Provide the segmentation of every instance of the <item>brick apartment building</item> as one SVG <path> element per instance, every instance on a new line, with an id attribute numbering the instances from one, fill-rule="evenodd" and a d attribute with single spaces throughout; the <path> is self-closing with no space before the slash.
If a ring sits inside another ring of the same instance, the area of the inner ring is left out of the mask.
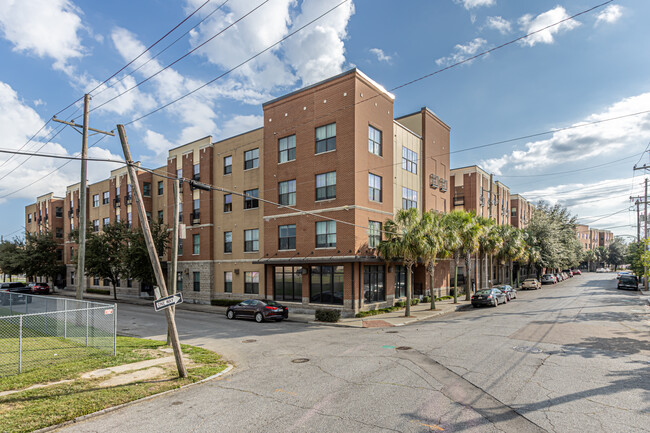
<path id="1" fill-rule="evenodd" d="M 519 194 L 513 194 L 511 197 L 511 205 L 510 203 L 511 211 L 511 225 L 518 228 L 522 229 L 526 228 L 532 217 L 535 209 L 535 206 Z"/>
<path id="2" fill-rule="evenodd" d="M 490 176 L 486 171 L 475 165 L 471 166 L 459 168 L 451 170 L 451 177 L 450 182 L 453 195 L 453 205 L 452 209 L 458 209 L 468 211 L 472 211 L 477 215 L 486 218 L 493 218 L 500 225 L 509 225 L 511 220 L 510 215 L 510 210 L 511 200 L 510 189 L 499 181 L 493 181 L 490 186 Z"/>
<path id="3" fill-rule="evenodd" d="M 394 96 L 358 70 L 354 69 L 264 104 L 264 127 L 214 143 L 209 136 L 170 150 L 167 165 L 154 170 L 156 174 L 176 176 L 218 186 L 233 193 L 193 189 L 184 181 L 179 216 L 173 215 L 172 180 L 138 169 L 138 178 L 148 216 L 169 226 L 178 217 L 184 227 L 178 262 L 177 283 L 187 301 L 205 303 L 215 298 L 274 298 L 298 310 L 326 305 L 348 313 L 391 304 L 405 295 L 405 269 L 397 264 L 383 262 L 377 255 L 376 246 L 381 239 L 383 223 L 398 209 L 411 207 L 442 212 L 450 210 L 449 127 L 427 108 L 395 119 L 393 115 Z M 131 188 L 125 167 L 112 171 L 109 179 L 88 185 L 88 225 L 96 231 L 118 220 L 138 227 L 138 214 L 132 206 Z M 26 220 L 64 207 L 59 227 L 63 232 L 63 261 L 67 266 L 66 284 L 74 286 L 76 276 L 72 258 L 77 247 L 68 236 L 78 226 L 79 184 L 68 187 L 64 200 L 47 195 L 26 208 Z M 508 217 L 509 191 L 497 181 L 493 196 L 494 216 L 503 224 Z M 449 262 L 441 261 L 434 284 L 440 295 L 449 292 Z M 420 266 L 415 271 L 414 294 L 425 294 L 429 289 L 425 270 Z M 151 287 L 133 281 L 121 282 L 119 293 L 136 296 Z M 105 282 L 89 277 L 89 287 L 107 288 Z M 27 232 L 37 232 L 38 226 L 26 224 Z M 168 269 L 169 253 L 163 257 L 163 268 Z"/>

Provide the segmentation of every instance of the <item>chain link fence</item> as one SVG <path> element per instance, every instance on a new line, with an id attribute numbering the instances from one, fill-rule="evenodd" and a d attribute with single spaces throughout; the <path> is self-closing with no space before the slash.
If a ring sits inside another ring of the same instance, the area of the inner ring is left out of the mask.
<path id="1" fill-rule="evenodd" d="M 109 354 L 115 355 L 116 345 L 117 310 L 115 305 L 46 296 L 41 296 L 18 293 L 0 292 L 0 376 L 4 376 L 24 372 L 32 368 L 49 364 L 59 359 L 70 359 Z"/>

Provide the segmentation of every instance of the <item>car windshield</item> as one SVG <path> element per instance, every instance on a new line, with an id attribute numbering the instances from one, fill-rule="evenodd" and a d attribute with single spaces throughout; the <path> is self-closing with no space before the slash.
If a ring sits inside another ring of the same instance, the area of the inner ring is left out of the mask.
<path id="1" fill-rule="evenodd" d="M 490 295 L 492 291 L 489 289 L 485 289 L 477 291 L 477 294 L 482 295 Z"/>
<path id="2" fill-rule="evenodd" d="M 637 280 L 635 276 L 623 275 L 625 276 L 621 276 L 621 280 L 620 278 L 621 283 L 637 283 Z"/>
<path id="3" fill-rule="evenodd" d="M 534 279 L 527 279 L 523 282 L 533 282 L 537 280 Z"/>
<path id="4" fill-rule="evenodd" d="M 274 306 L 277 307 L 282 305 L 277 302 L 272 300 L 265 300 L 263 301 L 266 305 L 270 306 Z"/>

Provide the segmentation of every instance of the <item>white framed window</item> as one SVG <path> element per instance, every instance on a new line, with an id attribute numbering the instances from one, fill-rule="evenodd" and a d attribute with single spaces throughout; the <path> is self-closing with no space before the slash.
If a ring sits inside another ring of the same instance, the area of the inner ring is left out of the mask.
<path id="1" fill-rule="evenodd" d="M 316 136 L 316 140 L 315 153 L 317 154 L 326 152 L 336 150 L 336 122 L 331 124 L 326 125 L 316 128 L 315 134 Z"/>
<path id="2" fill-rule="evenodd" d="M 290 181 L 279 182 L 278 186 L 279 196 L 279 204 L 287 206 L 296 206 L 296 180 L 288 180 Z"/>
<path id="3" fill-rule="evenodd" d="M 331 199 L 336 198 L 336 171 L 316 175 L 316 201 L 320 200 Z"/>
<path id="4" fill-rule="evenodd" d="M 369 172 L 369 201 L 382 202 L 382 178 Z"/>
<path id="5" fill-rule="evenodd" d="M 296 158 L 296 138 L 295 134 L 287 137 L 282 138 L 278 140 L 278 163 L 282 163 L 295 160 Z"/>
<path id="6" fill-rule="evenodd" d="M 403 145 L 402 154 L 402 169 L 408 171 L 412 173 L 417 174 L 417 153 L 414 151 L 404 146 Z"/>
<path id="7" fill-rule="evenodd" d="M 316 248 L 336 248 L 336 221 L 320 221 L 316 223 Z"/>
<path id="8" fill-rule="evenodd" d="M 382 132 L 374 127 L 369 125 L 369 129 L 368 148 L 369 152 L 379 156 L 383 155 L 382 154 Z"/>
<path id="9" fill-rule="evenodd" d="M 404 187 L 402 189 L 402 208 L 404 209 L 417 208 L 417 191 Z"/>

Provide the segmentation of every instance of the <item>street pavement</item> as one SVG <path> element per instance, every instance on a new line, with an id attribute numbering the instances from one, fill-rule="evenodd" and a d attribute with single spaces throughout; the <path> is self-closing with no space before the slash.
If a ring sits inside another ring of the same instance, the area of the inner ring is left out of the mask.
<path id="1" fill-rule="evenodd" d="M 614 274 L 585 274 L 541 290 L 520 292 L 518 299 L 498 307 L 460 311 L 399 327 L 371 328 L 344 328 L 297 322 L 263 323 L 242 320 L 228 321 L 223 315 L 177 309 L 177 322 L 182 342 L 212 349 L 236 366 L 231 373 L 218 379 L 135 404 L 62 428 L 65 432 L 140 431 L 181 432 L 350 432 L 434 432 L 650 432 L 650 307 L 641 293 L 617 291 Z M 165 316 L 141 305 L 120 304 L 118 311 L 118 333 L 158 339 L 165 339 Z"/>

